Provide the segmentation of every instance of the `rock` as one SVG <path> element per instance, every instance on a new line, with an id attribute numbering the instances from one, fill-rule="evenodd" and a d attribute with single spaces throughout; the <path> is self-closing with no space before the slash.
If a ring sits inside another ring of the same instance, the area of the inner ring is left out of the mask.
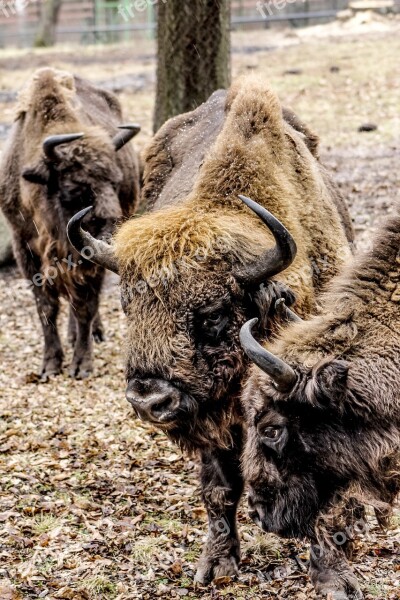
<path id="1" fill-rule="evenodd" d="M 0 210 L 0 268 L 12 264 L 14 260 L 11 243 L 11 234 L 8 226 L 3 215 Z"/>
<path id="2" fill-rule="evenodd" d="M 359 132 L 370 132 L 375 131 L 379 128 L 378 127 L 376 124 L 372 123 L 365 123 L 361 125 L 360 125 L 358 129 Z"/>
<path id="3" fill-rule="evenodd" d="M 282 74 L 287 75 L 299 75 L 303 73 L 302 69 L 294 68 L 292 68 L 287 70 Z"/>

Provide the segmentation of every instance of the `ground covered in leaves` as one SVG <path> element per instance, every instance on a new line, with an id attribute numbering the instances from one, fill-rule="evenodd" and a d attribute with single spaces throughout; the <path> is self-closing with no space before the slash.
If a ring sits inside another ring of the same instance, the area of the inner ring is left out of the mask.
<path id="1" fill-rule="evenodd" d="M 0 273 L 0 414 L 0 600 L 55 598 L 74 600 L 108 599 L 201 598 L 206 600 L 270 598 L 308 600 L 316 598 L 302 566 L 307 557 L 306 546 L 262 534 L 247 519 L 245 502 L 240 513 L 243 563 L 239 581 L 223 580 L 206 589 L 194 589 L 192 579 L 206 529 L 205 512 L 200 501 L 195 462 L 186 459 L 161 434 L 134 419 L 130 407 L 124 399 L 123 346 L 125 323 L 119 305 L 117 280 L 108 279 L 101 307 L 107 330 L 107 341 L 96 347 L 95 375 L 87 381 L 74 382 L 65 375 L 40 386 L 35 376 L 41 361 L 41 336 L 32 296 L 17 272 L 10 270 Z M 327 25 L 294 33 L 261 31 L 233 35 L 233 66 L 235 74 L 255 69 L 269 78 L 283 99 L 317 130 L 323 140 L 322 153 L 350 201 L 359 246 L 365 246 L 378 222 L 392 209 L 400 181 L 399 77 L 400 24 L 378 18 L 365 23 Z M 0 59 L 0 122 L 6 132 L 12 120 L 12 99 L 32 69 L 49 63 L 104 82 L 119 93 L 129 118 L 143 123 L 143 135 L 136 140 L 140 147 L 150 138 L 154 85 L 154 47 L 150 40 L 137 49 L 121 47 L 9 53 Z M 372 520 L 369 533 L 358 541 L 355 568 L 367 599 L 389 600 L 400 599 L 400 511 L 396 512 L 389 533 L 380 532 Z M 377 131 L 359 134 L 357 130 L 364 122 L 375 122 Z M 66 331 L 66 306 L 59 322 Z"/>

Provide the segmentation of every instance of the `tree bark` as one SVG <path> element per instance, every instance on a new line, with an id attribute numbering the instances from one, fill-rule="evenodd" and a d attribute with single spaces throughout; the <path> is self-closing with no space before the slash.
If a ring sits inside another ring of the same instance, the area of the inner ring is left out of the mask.
<path id="1" fill-rule="evenodd" d="M 215 90 L 228 87 L 230 83 L 230 0 L 158 0 L 158 49 L 157 92 L 154 129 L 156 132 L 166 120 L 178 114 L 192 110 L 207 99 Z"/>
<path id="2" fill-rule="evenodd" d="M 56 28 L 62 3 L 62 0 L 44 0 L 42 11 L 41 20 L 35 42 L 35 47 L 43 47 L 54 46 L 56 39 Z"/>

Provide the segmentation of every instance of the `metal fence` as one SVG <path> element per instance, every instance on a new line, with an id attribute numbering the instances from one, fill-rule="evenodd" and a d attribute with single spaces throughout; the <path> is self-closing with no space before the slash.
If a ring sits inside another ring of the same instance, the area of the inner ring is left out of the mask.
<path id="1" fill-rule="evenodd" d="M 157 0 L 63 0 L 57 31 L 57 42 L 74 42 L 83 44 L 115 42 L 153 36 L 155 28 L 155 5 Z M 232 0 L 232 29 L 273 27 L 279 24 L 295 27 L 332 20 L 336 17 L 338 11 L 347 7 L 350 0 Z M 0 0 L 0 47 L 11 45 L 30 47 L 33 43 L 40 19 L 44 0 Z M 400 0 L 372 0 L 372 5 L 385 11 Z"/>

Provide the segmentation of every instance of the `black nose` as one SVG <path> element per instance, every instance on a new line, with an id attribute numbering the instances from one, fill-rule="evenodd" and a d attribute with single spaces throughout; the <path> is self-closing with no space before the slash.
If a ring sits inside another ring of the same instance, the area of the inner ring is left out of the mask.
<path id="1" fill-rule="evenodd" d="M 126 397 L 137 413 L 142 420 L 158 423 L 165 424 L 175 421 L 184 401 L 182 393 L 175 386 L 164 380 L 150 378 L 148 379 L 133 379 L 129 381 L 126 394 Z"/>

